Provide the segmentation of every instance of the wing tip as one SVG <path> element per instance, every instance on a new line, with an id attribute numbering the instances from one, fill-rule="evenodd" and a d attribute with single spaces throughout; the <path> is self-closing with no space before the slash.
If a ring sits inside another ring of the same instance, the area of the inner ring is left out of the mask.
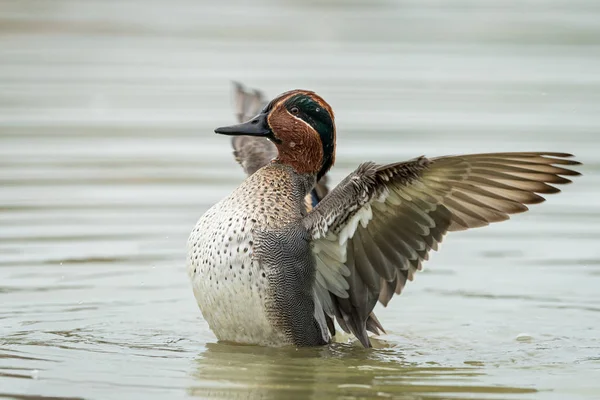
<path id="1" fill-rule="evenodd" d="M 231 80 L 231 83 L 235 90 L 239 91 L 243 91 L 244 89 L 244 85 L 240 82 L 236 80 Z"/>
<path id="2" fill-rule="evenodd" d="M 571 158 L 575 156 L 571 153 L 561 152 L 539 152 L 538 154 L 543 156 L 547 156 L 561 158 Z"/>
<path id="3" fill-rule="evenodd" d="M 382 333 L 385 334 L 387 333 L 376 316 L 372 311 L 367 319 L 366 324 L 367 331 L 368 330 L 378 336 Z"/>
<path id="4" fill-rule="evenodd" d="M 576 156 L 570 153 L 547 152 L 543 152 L 538 155 L 551 161 L 555 161 L 556 164 L 563 165 L 576 166 L 583 165 L 583 163 L 577 160 L 569 159 Z M 582 175 L 580 172 L 567 169 L 563 169 L 565 170 L 556 174 L 559 175 L 578 176 Z"/>

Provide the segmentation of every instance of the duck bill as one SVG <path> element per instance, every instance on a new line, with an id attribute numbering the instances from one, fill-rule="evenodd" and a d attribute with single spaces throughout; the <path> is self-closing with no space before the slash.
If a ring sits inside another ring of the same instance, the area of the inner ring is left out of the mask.
<path id="1" fill-rule="evenodd" d="M 215 133 L 226 135 L 235 136 L 243 135 L 248 136 L 252 136 L 265 137 L 269 138 L 273 136 L 273 134 L 267 122 L 267 114 L 261 113 L 247 122 L 215 129 Z"/>

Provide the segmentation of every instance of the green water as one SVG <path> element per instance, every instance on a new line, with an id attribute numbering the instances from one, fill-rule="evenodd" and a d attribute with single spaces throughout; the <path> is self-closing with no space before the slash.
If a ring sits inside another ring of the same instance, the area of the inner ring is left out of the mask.
<path id="1" fill-rule="evenodd" d="M 237 398 L 564 399 L 600 399 L 600 161 L 600 7 L 595 1 L 495 1 L 261 2 L 254 4 L 200 1 L 0 1 L 0 397 L 23 399 Z M 230 82 L 234 78 L 273 95 L 297 87 L 316 90 L 335 107 L 338 126 L 338 159 L 331 179 L 336 182 L 363 160 L 394 161 L 415 157 L 485 151 L 533 150 L 573 152 L 583 163 L 583 176 L 561 194 L 506 223 L 476 231 L 449 235 L 424 270 L 387 309 L 378 306 L 377 315 L 388 332 L 368 351 L 343 336 L 330 347 L 314 349 L 274 349 L 218 343 L 197 310 L 185 271 L 185 242 L 199 215 L 243 180 L 243 173 L 233 159 L 228 139 L 211 134 L 214 127 L 233 122 Z"/>

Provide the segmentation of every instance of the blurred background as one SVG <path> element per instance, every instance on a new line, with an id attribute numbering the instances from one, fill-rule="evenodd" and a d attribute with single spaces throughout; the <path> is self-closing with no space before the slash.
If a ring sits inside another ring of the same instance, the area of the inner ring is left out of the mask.
<path id="1" fill-rule="evenodd" d="M 24 399 L 75 398 L 334 398 L 390 397 L 412 399 L 454 398 L 593 399 L 600 397 L 600 249 L 600 161 L 600 3 L 592 0 L 466 0 L 274 1 L 42 0 L 0 0 L 0 397 Z M 312 89 L 321 95 L 335 108 L 338 128 L 338 158 L 330 179 L 335 183 L 364 160 L 387 162 L 416 157 L 485 151 L 561 151 L 575 153 L 585 175 L 558 196 L 505 224 L 451 236 L 403 294 L 377 313 L 387 331 L 373 351 L 362 350 L 343 336 L 324 350 L 267 349 L 218 343 L 197 310 L 185 271 L 186 237 L 202 213 L 245 179 L 232 156 L 229 139 L 212 134 L 215 127 L 234 122 L 231 80 L 263 90 L 269 98 L 292 88 Z"/>

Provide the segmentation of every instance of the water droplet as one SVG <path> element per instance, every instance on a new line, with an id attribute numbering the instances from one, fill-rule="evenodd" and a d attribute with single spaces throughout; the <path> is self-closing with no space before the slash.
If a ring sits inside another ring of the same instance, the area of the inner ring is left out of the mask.
<path id="1" fill-rule="evenodd" d="M 35 369 L 36 370 L 32 370 L 30 374 L 31 374 L 32 379 L 36 380 L 37 378 L 38 380 L 39 374 L 39 370 Z"/>
<path id="2" fill-rule="evenodd" d="M 317 107 L 315 110 L 317 112 L 321 111 L 319 110 L 321 109 Z"/>
<path id="3" fill-rule="evenodd" d="M 296 142 L 290 142 L 290 147 L 293 148 L 294 148 L 296 144 L 294 143 Z"/>

